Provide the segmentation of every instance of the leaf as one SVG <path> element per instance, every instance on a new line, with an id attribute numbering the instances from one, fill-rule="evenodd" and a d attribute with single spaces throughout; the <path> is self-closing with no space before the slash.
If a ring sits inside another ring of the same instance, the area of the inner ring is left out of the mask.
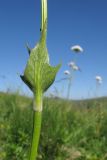
<path id="1" fill-rule="evenodd" d="M 50 66 L 49 62 L 49 58 L 47 49 L 46 44 L 47 25 L 47 22 L 46 22 L 43 28 L 40 40 L 38 44 L 31 50 L 29 59 L 26 66 L 24 73 L 24 75 L 20 77 L 35 94 L 38 90 L 39 91 L 45 92 L 51 85 L 54 82 L 55 78 L 56 75 L 61 65 L 59 64 L 58 66 L 54 67 Z"/>
<path id="2" fill-rule="evenodd" d="M 53 83 L 55 79 L 57 73 L 61 66 L 61 64 L 57 65 L 58 66 L 53 67 L 47 64 L 45 64 L 43 69 L 42 72 L 42 85 L 43 91 L 46 91 Z"/>

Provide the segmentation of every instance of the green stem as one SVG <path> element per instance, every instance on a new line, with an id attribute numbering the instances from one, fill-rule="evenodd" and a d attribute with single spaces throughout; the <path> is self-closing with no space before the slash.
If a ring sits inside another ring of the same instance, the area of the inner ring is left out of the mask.
<path id="1" fill-rule="evenodd" d="M 34 99 L 34 110 L 33 125 L 33 131 L 32 142 L 31 147 L 30 156 L 29 160 L 36 160 L 37 156 L 38 147 L 40 135 L 41 127 L 42 112 L 42 98 L 41 94 L 39 94 L 37 95 L 36 93 L 36 97 Z"/>
<path id="2" fill-rule="evenodd" d="M 34 100 L 34 107 L 33 105 L 34 112 L 33 127 L 32 143 L 31 146 L 30 156 L 29 160 L 36 160 L 37 156 L 39 141 L 41 128 L 42 114 L 42 92 L 39 84 L 38 83 L 38 88 L 35 95 Z M 41 0 L 42 10 L 41 30 L 43 30 L 43 25 L 44 27 L 45 22 L 47 19 L 47 0 Z M 39 80 L 38 82 L 40 83 Z"/>
<path id="3" fill-rule="evenodd" d="M 41 0 L 42 8 L 42 17 L 41 30 L 43 30 L 43 27 L 45 22 L 47 18 L 47 0 Z"/>

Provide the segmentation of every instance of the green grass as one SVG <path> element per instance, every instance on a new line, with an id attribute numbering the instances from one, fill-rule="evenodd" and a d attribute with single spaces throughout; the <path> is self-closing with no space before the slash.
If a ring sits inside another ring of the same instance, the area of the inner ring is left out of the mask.
<path id="1" fill-rule="evenodd" d="M 44 106 L 42 122 L 42 128 L 40 140 L 38 160 L 107 160 L 107 97 L 104 98 L 81 101 L 68 101 L 59 99 L 49 98 L 44 98 Z M 20 95 L 16 93 L 14 94 L 0 93 L 0 160 L 27 160 L 28 158 L 30 145 L 32 134 L 32 123 L 33 119 L 32 104 L 32 99 Z"/>

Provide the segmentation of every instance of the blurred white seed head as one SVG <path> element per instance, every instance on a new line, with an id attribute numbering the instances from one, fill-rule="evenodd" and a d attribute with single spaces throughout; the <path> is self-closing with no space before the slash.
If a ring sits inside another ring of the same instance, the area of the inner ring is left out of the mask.
<path id="1" fill-rule="evenodd" d="M 65 70 L 64 73 L 66 75 L 70 75 L 70 72 L 67 70 Z"/>
<path id="2" fill-rule="evenodd" d="M 95 77 L 95 78 L 98 83 L 101 84 L 102 84 L 102 77 L 98 75 Z"/>
<path id="3" fill-rule="evenodd" d="M 73 65 L 75 66 L 72 66 L 72 69 L 76 71 L 80 70 L 80 69 L 77 65 Z"/>
<path id="4" fill-rule="evenodd" d="M 70 48 L 72 51 L 73 51 L 77 53 L 82 52 L 83 52 L 83 48 L 79 45 L 75 45 Z"/>
<path id="5" fill-rule="evenodd" d="M 81 69 L 75 64 L 76 63 L 72 61 L 67 65 L 70 67 L 74 70 L 77 71 Z"/>
<path id="6" fill-rule="evenodd" d="M 76 63 L 72 61 L 69 63 L 68 64 L 69 67 L 73 67 L 75 64 Z"/>

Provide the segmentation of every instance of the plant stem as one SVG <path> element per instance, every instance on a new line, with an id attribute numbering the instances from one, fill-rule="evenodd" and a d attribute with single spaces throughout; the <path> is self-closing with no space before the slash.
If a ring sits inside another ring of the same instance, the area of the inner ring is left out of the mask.
<path id="1" fill-rule="evenodd" d="M 67 99 L 70 99 L 70 95 L 71 87 L 71 81 L 72 81 L 70 77 L 68 84 L 68 90 L 67 95 Z"/>
<path id="2" fill-rule="evenodd" d="M 47 0 L 41 0 L 42 8 L 42 14 L 41 12 L 42 18 L 42 20 L 41 23 L 42 21 L 41 26 L 41 30 L 43 30 L 43 26 L 47 18 Z"/>
<path id="3" fill-rule="evenodd" d="M 33 130 L 32 141 L 30 155 L 30 159 L 28 160 L 36 160 L 37 156 L 38 147 L 40 135 L 41 127 L 42 112 L 42 98 L 41 94 L 36 94 L 36 97 L 34 99 L 34 110 L 33 125 Z"/>
<path id="4" fill-rule="evenodd" d="M 41 128 L 42 114 L 42 92 L 40 88 L 40 86 L 38 83 L 38 88 L 34 97 L 34 105 L 33 107 L 34 111 L 33 126 L 33 130 L 32 141 L 30 155 L 30 159 L 28 160 L 36 160 L 37 156 L 38 147 L 40 135 Z M 47 0 L 41 0 L 42 9 L 42 13 L 41 26 L 41 30 L 43 30 L 43 28 L 44 24 L 47 19 Z M 39 84 L 39 81 L 38 82 Z"/>

